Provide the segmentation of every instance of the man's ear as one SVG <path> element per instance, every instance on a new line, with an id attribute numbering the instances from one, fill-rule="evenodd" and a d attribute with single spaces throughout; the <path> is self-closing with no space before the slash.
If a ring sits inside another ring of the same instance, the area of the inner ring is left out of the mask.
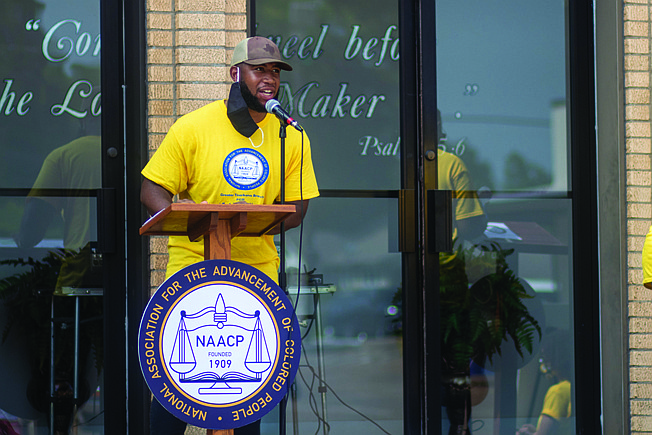
<path id="1" fill-rule="evenodd" d="M 239 81 L 239 67 L 235 66 L 231 66 L 233 67 L 230 67 L 230 76 L 232 80 L 232 81 L 236 82 Z"/>

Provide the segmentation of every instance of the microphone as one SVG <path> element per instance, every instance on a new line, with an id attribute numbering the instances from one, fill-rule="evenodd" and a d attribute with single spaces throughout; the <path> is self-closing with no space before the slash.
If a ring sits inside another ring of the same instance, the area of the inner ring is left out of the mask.
<path id="1" fill-rule="evenodd" d="M 299 131 L 302 132 L 303 128 L 283 109 L 278 101 L 273 99 L 267 101 L 265 105 L 265 109 L 270 113 L 276 116 L 281 122 L 292 126 Z"/>

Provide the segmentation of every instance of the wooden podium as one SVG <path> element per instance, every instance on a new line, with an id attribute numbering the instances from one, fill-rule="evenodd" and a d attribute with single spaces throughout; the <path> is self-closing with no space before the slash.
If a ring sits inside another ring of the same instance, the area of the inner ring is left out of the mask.
<path id="1" fill-rule="evenodd" d="M 296 211 L 296 206 L 288 204 L 256 205 L 243 203 L 233 204 L 213 204 L 173 203 L 153 216 L 143 224 L 140 230 L 140 235 L 187 235 L 191 241 L 196 241 L 199 237 L 204 236 L 204 259 L 231 259 L 231 239 L 236 236 L 243 237 L 258 237 L 264 235 L 289 216 Z M 207 435 L 233 435 L 233 429 L 218 430 L 207 429 Z"/>

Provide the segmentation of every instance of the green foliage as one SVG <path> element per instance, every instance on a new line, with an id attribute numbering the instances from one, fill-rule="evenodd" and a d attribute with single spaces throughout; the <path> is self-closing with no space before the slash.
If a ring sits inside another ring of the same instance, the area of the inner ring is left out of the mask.
<path id="1" fill-rule="evenodd" d="M 21 334 L 28 342 L 33 353 L 34 364 L 39 371 L 44 372 L 50 357 L 51 299 L 56 287 L 62 261 L 74 257 L 77 253 L 61 249 L 49 252 L 42 260 L 26 259 L 12 259 L 0 261 L 0 265 L 8 265 L 21 268 L 25 270 L 0 280 L 0 300 L 4 304 L 6 317 L 2 332 L 2 342 L 5 342 L 11 333 Z M 103 360 L 103 323 L 101 319 L 103 307 L 102 298 L 89 297 L 80 299 L 80 312 L 89 319 L 80 330 L 80 344 L 83 353 L 84 348 L 94 351 L 96 371 L 101 372 Z M 72 336 L 73 328 L 59 330 L 62 345 L 56 345 L 55 364 L 63 371 L 69 371 L 73 365 L 74 347 Z M 58 298 L 57 317 L 73 318 L 74 313 L 74 300 L 63 296 Z"/>
<path id="2" fill-rule="evenodd" d="M 457 243 L 454 254 L 440 254 L 440 302 L 441 348 L 445 371 L 465 372 L 471 359 L 482 365 L 487 359 L 491 362 L 495 354 L 501 355 L 501 348 L 508 338 L 512 339 L 516 350 L 523 358 L 525 350 L 532 355 L 537 333 L 539 341 L 543 333 L 538 322 L 529 312 L 523 300 L 532 298 L 521 281 L 508 266 L 506 258 L 513 253 L 513 249 L 502 249 L 499 244 L 493 242 L 488 245 L 477 245 L 465 247 Z M 393 295 L 392 304 L 402 311 L 402 288 Z M 401 334 L 401 314 L 392 319 L 397 324 L 395 332 Z"/>
<path id="3" fill-rule="evenodd" d="M 508 155 L 505 164 L 505 189 L 522 189 L 545 186 L 551 183 L 552 179 L 551 174 L 538 164 L 533 162 L 529 162 L 517 152 L 513 152 Z"/>
<path id="4" fill-rule="evenodd" d="M 493 356 L 501 353 L 501 346 L 509 337 L 513 340 L 516 351 L 522 356 L 524 350 L 532 354 L 536 331 L 541 339 L 541 329 L 537 321 L 529 312 L 523 301 L 531 297 L 520 280 L 508 266 L 506 259 L 513 251 L 502 249 L 497 243 L 492 243 L 488 246 L 478 245 L 467 248 L 459 246 L 455 254 L 440 262 L 441 345 L 443 358 L 448 368 L 467 367 L 471 358 L 481 364 L 486 360 L 492 361 Z M 468 277 L 487 270 L 492 270 L 474 282 L 470 282 Z"/>

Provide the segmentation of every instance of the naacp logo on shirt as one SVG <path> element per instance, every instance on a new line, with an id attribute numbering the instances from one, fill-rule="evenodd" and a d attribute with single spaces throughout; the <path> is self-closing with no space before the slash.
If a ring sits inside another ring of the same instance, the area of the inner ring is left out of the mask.
<path id="1" fill-rule="evenodd" d="M 299 364 L 301 336 L 292 304 L 280 287 L 262 272 L 248 265 L 230 260 L 207 260 L 184 268 L 166 280 L 157 290 L 148 303 L 141 320 L 138 345 L 141 369 L 151 391 L 164 408 L 181 420 L 196 426 L 212 429 L 229 429 L 244 426 L 260 419 L 282 400 L 289 390 Z"/>
<path id="2" fill-rule="evenodd" d="M 243 190 L 249 190 L 254 189 L 262 185 L 267 179 L 269 175 L 269 164 L 263 155 L 254 149 L 243 148 L 232 151 L 225 159 L 223 167 L 223 174 L 228 183 L 235 188 Z"/>

